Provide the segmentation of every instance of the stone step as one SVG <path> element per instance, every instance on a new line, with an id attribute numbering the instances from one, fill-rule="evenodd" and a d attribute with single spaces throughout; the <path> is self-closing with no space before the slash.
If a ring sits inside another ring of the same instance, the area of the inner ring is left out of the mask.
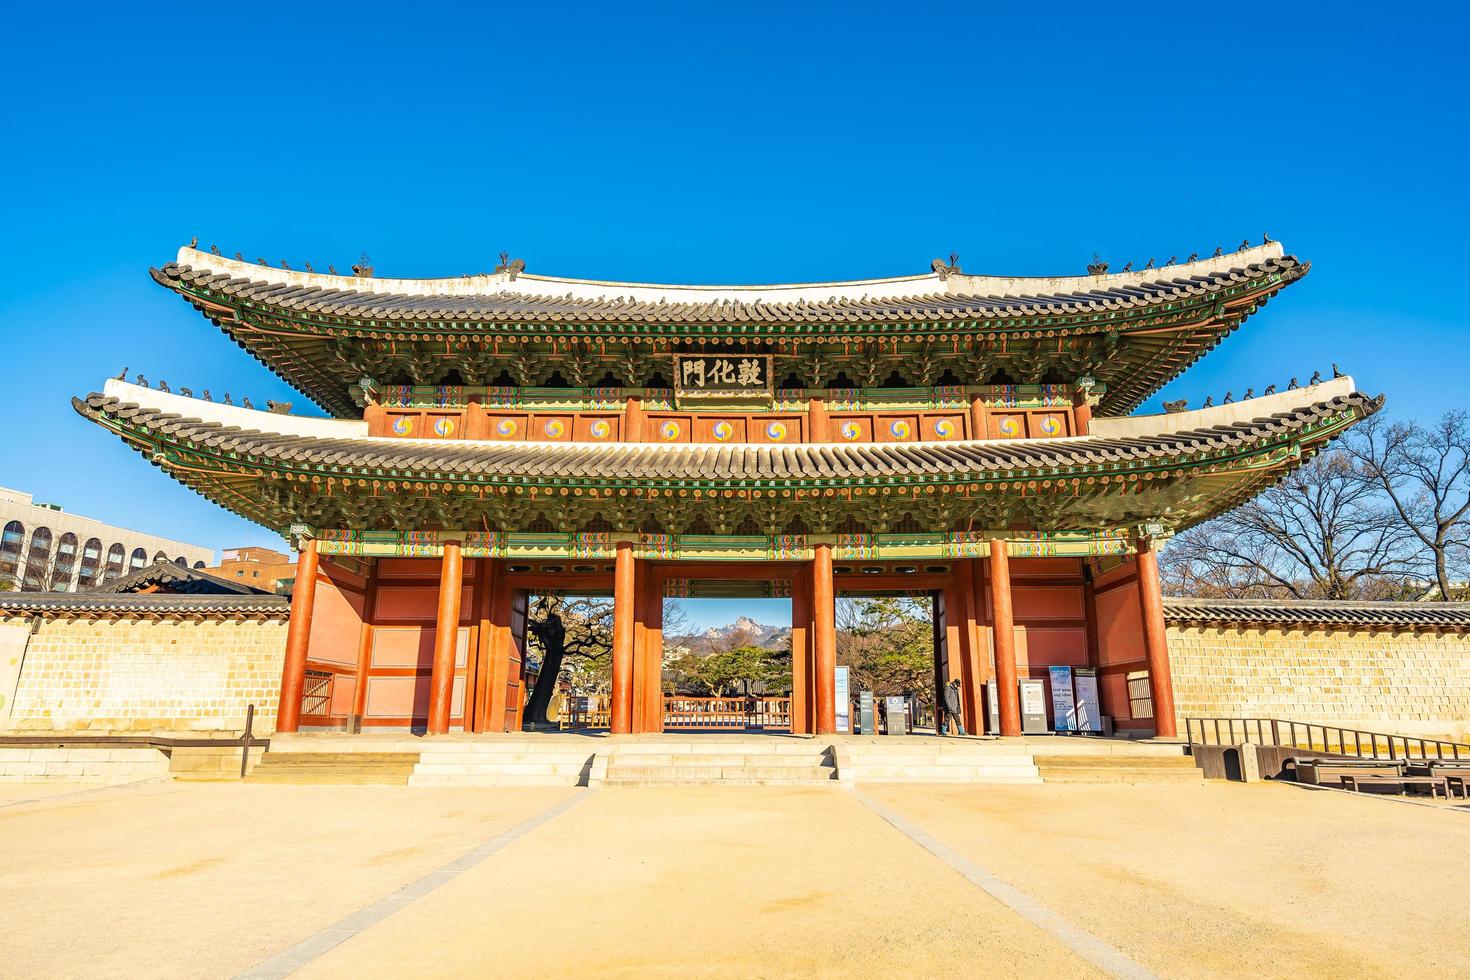
<path id="1" fill-rule="evenodd" d="M 484 761 L 469 761 L 450 763 L 421 764 L 412 771 L 421 774 L 432 773 L 442 775 L 476 775 L 502 773 L 532 775 L 578 775 L 587 767 L 588 760 L 557 762 L 533 762 L 503 763 Z"/>
<path id="2" fill-rule="evenodd" d="M 581 784 L 581 772 L 560 774 L 529 774 L 512 770 L 497 772 L 467 773 L 445 773 L 436 769 L 416 770 L 408 779 L 409 787 L 500 787 L 523 786 L 576 786 Z"/>
<path id="3" fill-rule="evenodd" d="M 870 781 L 897 782 L 907 781 L 920 782 L 940 781 L 1036 783 L 1042 781 L 1035 766 L 1001 766 L 979 765 L 964 766 L 944 765 L 869 765 L 854 763 L 842 767 L 843 779 L 857 782 Z"/>
<path id="4" fill-rule="evenodd" d="M 597 751 L 606 749 L 606 743 L 593 740 L 539 742 L 532 739 L 517 741 L 430 741 L 419 751 L 420 755 L 436 754 L 451 755 L 520 756 L 550 754 L 582 754 L 589 757 Z"/>
<path id="5" fill-rule="evenodd" d="M 273 750 L 264 755 L 259 764 L 267 766 L 287 765 L 338 764 L 414 764 L 420 757 L 420 753 L 376 752 L 372 753 L 362 752 L 296 752 L 280 753 Z"/>
<path id="6" fill-rule="evenodd" d="M 438 767 L 445 765 L 580 765 L 586 765 L 592 757 L 592 752 L 436 752 L 427 752 L 419 757 L 419 768 Z"/>
<path id="7" fill-rule="evenodd" d="M 938 766 L 968 766 L 1029 767 L 1034 763 L 1030 755 L 991 755 L 987 754 L 965 755 L 953 754 L 929 755 L 894 754 L 874 752 L 852 752 L 846 758 L 846 764 L 862 766 L 872 765 L 895 766 L 915 765 Z"/>
<path id="8" fill-rule="evenodd" d="M 277 753 L 269 750 L 244 779 L 253 783 L 406 785 L 418 758 L 415 753 Z"/>
<path id="9" fill-rule="evenodd" d="M 799 767 L 819 764 L 819 756 L 810 752 L 799 754 L 792 753 L 768 754 L 717 753 L 681 754 L 624 753 L 620 750 L 614 750 L 609 756 L 609 765 L 666 766 L 732 766 Z"/>
<path id="10" fill-rule="evenodd" d="M 1140 741 L 1125 739 L 1104 739 L 1088 737 L 1057 737 L 1044 738 L 1032 737 L 1022 741 L 1035 755 L 1050 757 L 1067 756 L 1101 756 L 1139 758 L 1148 757 L 1162 757 L 1177 758 L 1186 757 L 1183 744 L 1175 742 Z"/>
<path id="11" fill-rule="evenodd" d="M 1041 778 L 1046 783 L 1105 783 L 1110 784 L 1159 783 L 1203 784 L 1204 773 L 1197 769 L 1191 771 L 1146 769 L 1100 769 L 1089 769 L 1041 770 Z"/>
<path id="12" fill-rule="evenodd" d="M 1033 750 L 1023 742 L 1006 740 L 984 741 L 966 741 L 934 739 L 921 742 L 887 742 L 880 740 L 868 742 L 861 741 L 835 742 L 834 747 L 852 752 L 879 752 L 895 754 L 939 754 L 1030 755 Z"/>
<path id="13" fill-rule="evenodd" d="M 1196 769 L 1195 759 L 1183 755 L 1167 756 L 1087 755 L 1070 755 L 1056 756 L 1037 753 L 1035 757 L 1037 764 L 1057 768 L 1074 767 L 1078 768 L 1119 767 L 1165 769 L 1171 768 L 1188 769 Z"/>
<path id="14" fill-rule="evenodd" d="M 277 773 L 258 776 L 252 773 L 246 776 L 244 782 L 257 785 L 375 785 L 408 786 L 411 773 L 405 773 L 390 775 L 383 773 L 352 773 L 334 772 L 314 774 Z"/>
<path id="15" fill-rule="evenodd" d="M 811 779 L 789 778 L 756 778 L 740 777 L 722 778 L 718 780 L 694 779 L 673 779 L 662 777 L 641 778 L 609 777 L 603 784 L 619 788 L 640 787 L 747 786 L 757 785 L 766 786 L 828 787 L 836 787 L 840 784 L 832 778 Z"/>
<path id="16" fill-rule="evenodd" d="M 795 766 L 778 766 L 662 765 L 654 766 L 610 764 L 606 776 L 606 782 L 643 781 L 673 781 L 722 782 L 738 780 L 774 781 L 779 780 L 808 782 L 832 780 L 835 776 L 835 769 L 817 765 Z"/>
<path id="17" fill-rule="evenodd" d="M 816 755 L 824 751 L 829 743 L 811 739 L 764 739 L 722 740 L 713 738 L 697 741 L 674 741 L 665 736 L 656 740 L 637 742 L 612 742 L 607 747 L 609 752 L 619 755 L 689 755 L 712 754 L 750 755 Z"/>

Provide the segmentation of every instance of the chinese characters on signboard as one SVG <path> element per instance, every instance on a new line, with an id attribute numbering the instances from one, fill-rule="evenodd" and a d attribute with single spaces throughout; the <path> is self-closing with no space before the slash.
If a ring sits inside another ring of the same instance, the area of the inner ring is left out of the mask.
<path id="1" fill-rule="evenodd" d="M 771 392 L 771 359 L 769 355 L 675 355 L 675 385 L 680 393 L 696 395 L 706 393 L 760 394 Z"/>

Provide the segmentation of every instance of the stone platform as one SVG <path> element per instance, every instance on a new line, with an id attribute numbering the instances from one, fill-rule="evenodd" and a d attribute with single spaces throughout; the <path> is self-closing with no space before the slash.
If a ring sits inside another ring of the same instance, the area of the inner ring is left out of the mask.
<path id="1" fill-rule="evenodd" d="M 637 786 L 706 784 L 842 786 L 882 783 L 1038 784 L 1049 778 L 1109 781 L 1153 781 L 1149 777 L 1199 779 L 1181 743 L 1089 738 L 1051 737 L 1016 738 L 910 736 L 697 734 L 625 735 L 563 733 L 418 736 L 401 733 L 310 733 L 275 736 L 259 775 L 282 781 L 310 781 L 315 774 L 325 779 L 336 766 L 351 781 L 365 780 L 385 758 L 394 762 L 393 782 L 415 786 Z M 1038 755 L 1049 761 L 1044 771 L 1038 768 Z"/>

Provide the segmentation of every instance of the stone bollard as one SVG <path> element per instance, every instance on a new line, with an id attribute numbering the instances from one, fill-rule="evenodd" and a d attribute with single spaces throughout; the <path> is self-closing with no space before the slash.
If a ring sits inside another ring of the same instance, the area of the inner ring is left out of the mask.
<path id="1" fill-rule="evenodd" d="M 1241 780 L 1247 783 L 1258 782 L 1262 780 L 1257 747 L 1254 743 L 1244 742 L 1238 746 Z"/>

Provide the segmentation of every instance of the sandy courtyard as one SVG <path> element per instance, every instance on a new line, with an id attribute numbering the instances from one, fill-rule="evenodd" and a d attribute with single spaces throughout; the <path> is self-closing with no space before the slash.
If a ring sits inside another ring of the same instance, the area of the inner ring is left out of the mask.
<path id="1" fill-rule="evenodd" d="M 1470 813 L 1269 786 L 869 787 L 861 792 L 805 788 L 557 789 L 428 789 L 158 783 L 64 794 L 11 787 L 0 801 L 0 976 L 233 976 L 264 967 L 258 975 L 341 976 L 1049 976 L 1384 976 L 1426 972 L 1470 976 L 1470 892 L 1451 883 L 1470 880 Z"/>

